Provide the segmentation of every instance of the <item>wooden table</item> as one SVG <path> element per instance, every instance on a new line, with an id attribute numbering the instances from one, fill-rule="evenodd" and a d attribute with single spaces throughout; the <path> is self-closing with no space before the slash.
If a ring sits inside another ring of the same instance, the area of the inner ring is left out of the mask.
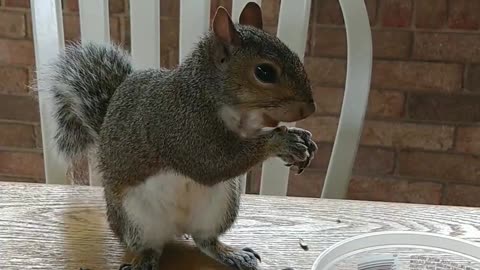
<path id="1" fill-rule="evenodd" d="M 238 247 L 249 246 L 261 254 L 263 260 L 262 269 L 278 270 L 288 266 L 298 270 L 309 269 L 318 255 L 329 246 L 346 238 L 368 232 L 392 230 L 410 230 L 435 232 L 480 242 L 480 208 L 451 207 L 390 203 L 326 200 L 309 198 L 273 197 L 247 195 L 243 200 L 239 219 L 233 230 L 224 236 L 224 241 Z M 78 269 L 82 267 L 94 270 L 118 269 L 121 262 L 129 257 L 123 250 L 108 228 L 106 221 L 102 189 L 97 187 L 30 184 L 0 183 L 0 270 L 19 269 Z M 226 269 L 199 253 L 188 240 L 184 240 L 167 248 L 164 255 L 164 264 L 161 269 L 190 270 L 194 269 L 209 270 Z M 302 238 L 309 248 L 306 252 L 299 246 L 299 238 Z"/>

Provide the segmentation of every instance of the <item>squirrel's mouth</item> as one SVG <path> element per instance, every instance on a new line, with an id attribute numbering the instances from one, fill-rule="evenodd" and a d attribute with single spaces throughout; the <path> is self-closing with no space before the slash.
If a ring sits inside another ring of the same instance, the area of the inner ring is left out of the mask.
<path id="1" fill-rule="evenodd" d="M 295 102 L 288 105 L 266 110 L 263 116 L 264 120 L 265 127 L 273 127 L 278 126 L 279 122 L 283 122 L 287 123 L 299 121 L 304 119 L 308 117 L 313 114 L 316 110 L 316 105 L 314 101 L 310 102 Z"/>
<path id="2" fill-rule="evenodd" d="M 263 125 L 266 127 L 277 127 L 280 122 L 281 121 L 278 121 L 269 116 L 268 114 L 264 113 L 263 116 Z"/>

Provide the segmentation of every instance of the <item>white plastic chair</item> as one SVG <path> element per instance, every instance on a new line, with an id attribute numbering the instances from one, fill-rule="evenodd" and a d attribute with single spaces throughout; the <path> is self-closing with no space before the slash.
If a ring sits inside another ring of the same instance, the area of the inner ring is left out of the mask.
<path id="1" fill-rule="evenodd" d="M 346 87 L 337 134 L 322 194 L 323 198 L 345 198 L 358 146 L 367 105 L 370 85 L 372 58 L 371 34 L 367 12 L 363 0 L 339 0 L 343 13 L 346 28 L 348 49 Z M 131 51 L 135 68 L 160 67 L 160 0 L 130 0 L 131 30 Z M 33 28 L 35 46 L 36 64 L 39 69 L 59 52 L 64 46 L 62 19 L 61 0 L 31 0 Z M 307 39 L 311 0 L 292 0 L 290 1 L 281 1 L 277 36 L 303 59 Z M 201 34 L 207 31 L 209 27 L 210 0 L 180 0 L 180 62 Z M 109 42 L 108 0 L 79 0 L 82 41 Z M 49 113 L 49 107 L 41 93 L 39 97 L 44 151 L 46 179 L 48 184 L 67 184 L 66 175 L 67 165 L 53 150 L 51 138 L 52 119 Z M 289 169 L 278 159 L 270 159 L 263 164 L 260 193 L 267 195 L 287 195 Z M 233 0 L 232 17 L 237 20 L 242 9 L 249 0 Z M 99 179 L 90 163 L 90 185 L 100 185 Z M 40 74 L 38 78 L 39 87 L 42 87 L 42 78 Z M 245 191 L 245 177 L 243 177 L 243 188 Z M 88 162 L 95 163 L 94 157 Z M 256 0 L 259 5 L 262 0 Z"/>

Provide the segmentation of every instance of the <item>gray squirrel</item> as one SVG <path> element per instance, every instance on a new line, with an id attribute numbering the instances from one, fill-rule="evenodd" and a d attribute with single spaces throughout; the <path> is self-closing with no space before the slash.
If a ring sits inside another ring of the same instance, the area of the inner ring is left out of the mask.
<path id="1" fill-rule="evenodd" d="M 71 160 L 94 149 L 98 159 L 98 169 L 101 174 L 106 202 L 108 223 L 113 232 L 135 257 L 131 263 L 123 265 L 122 269 L 156 269 L 164 246 L 175 237 L 185 234 L 190 235 L 200 250 L 214 259 L 235 269 L 253 270 L 259 268 L 260 256 L 251 248 L 234 248 L 220 241 L 219 237 L 231 227 L 237 216 L 241 191 L 239 177 L 270 157 L 279 157 L 289 166 L 297 167 L 300 174 L 310 163 L 317 148 L 308 131 L 292 127 L 278 126 L 280 122 L 295 122 L 310 116 L 316 109 L 308 77 L 298 56 L 276 37 L 263 31 L 262 12 L 257 4 L 250 2 L 243 9 L 238 24 L 233 23 L 227 11 L 222 6 L 217 9 L 212 24 L 212 29 L 201 38 L 187 58 L 177 67 L 171 70 L 159 69 L 134 70 L 127 53 L 115 45 L 90 43 L 69 45 L 46 70 L 46 88 L 37 90 L 49 93 L 54 106 L 52 111 L 55 121 L 55 144 L 61 154 Z"/>

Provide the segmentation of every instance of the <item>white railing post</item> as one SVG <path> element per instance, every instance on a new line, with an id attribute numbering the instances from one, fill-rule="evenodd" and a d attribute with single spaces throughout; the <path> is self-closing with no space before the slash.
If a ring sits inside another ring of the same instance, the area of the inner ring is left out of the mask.
<path id="1" fill-rule="evenodd" d="M 37 86 L 39 90 L 45 88 L 42 72 L 44 65 L 49 64 L 51 60 L 57 56 L 64 46 L 64 41 L 62 7 L 61 0 L 45 0 L 41 1 L 35 0 L 30 0 L 31 6 L 33 29 L 33 36 L 35 48 L 35 55 L 37 71 Z M 51 110 L 51 104 L 49 104 L 46 94 L 41 91 L 38 92 L 40 110 L 43 151 L 46 181 L 47 184 L 67 184 L 66 172 L 67 170 L 67 163 L 57 154 L 53 138 L 53 133 L 55 124 Z"/>
<path id="2" fill-rule="evenodd" d="M 81 38 L 82 42 L 106 43 L 110 42 L 109 17 L 108 0 L 79 0 L 79 10 L 80 20 Z"/>
<path id="3" fill-rule="evenodd" d="M 181 63 L 186 56 L 190 53 L 195 44 L 199 40 L 202 35 L 208 31 L 209 27 L 210 5 L 210 0 L 180 0 L 180 22 L 179 45 L 179 62 Z"/>
<path id="4" fill-rule="evenodd" d="M 79 0 L 79 7 L 80 21 L 81 37 L 82 43 L 92 42 L 101 44 L 110 42 L 109 14 L 108 5 L 108 0 Z M 92 150 L 87 156 L 88 160 L 89 180 L 90 185 L 95 186 L 101 186 L 102 184 L 101 176 L 96 166 L 98 165 L 96 154 L 96 150 Z"/>
<path id="5" fill-rule="evenodd" d="M 134 67 L 139 69 L 154 68 L 160 68 L 160 0 L 130 0 L 130 7 L 131 41 L 131 49 L 132 59 Z"/>

